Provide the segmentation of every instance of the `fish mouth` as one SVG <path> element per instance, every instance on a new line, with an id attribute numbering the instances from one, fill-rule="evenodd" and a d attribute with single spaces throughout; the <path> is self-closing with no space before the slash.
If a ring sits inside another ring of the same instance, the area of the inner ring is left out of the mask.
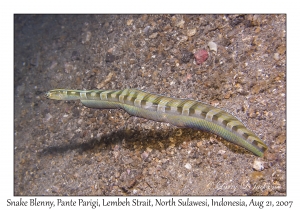
<path id="1" fill-rule="evenodd" d="M 43 95 L 47 98 L 50 98 L 51 93 L 48 91 Z"/>

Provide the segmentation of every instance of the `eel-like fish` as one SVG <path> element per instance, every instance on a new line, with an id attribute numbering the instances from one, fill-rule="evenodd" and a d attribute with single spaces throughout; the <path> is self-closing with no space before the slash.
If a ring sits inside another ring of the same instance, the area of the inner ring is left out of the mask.
<path id="1" fill-rule="evenodd" d="M 183 99 L 179 99 L 153 94 L 139 90 L 134 89 L 114 90 L 78 90 L 56 89 L 47 92 L 46 97 L 50 99 L 61 100 L 80 100 L 83 105 L 92 108 L 103 108 L 114 109 L 118 108 L 123 109 L 131 115 L 162 122 L 167 122 L 176 126 L 192 128 L 207 131 L 218 135 L 228 141 L 238 145 L 250 151 L 256 155 L 262 157 L 267 149 L 266 145 L 260 138 L 247 128 L 234 116 L 220 109 L 198 101 Z"/>

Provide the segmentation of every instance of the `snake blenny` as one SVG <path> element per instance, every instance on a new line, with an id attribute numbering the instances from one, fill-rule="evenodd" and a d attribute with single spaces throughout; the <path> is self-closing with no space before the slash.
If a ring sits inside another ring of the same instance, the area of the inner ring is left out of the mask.
<path id="1" fill-rule="evenodd" d="M 157 121 L 170 123 L 176 126 L 192 128 L 207 131 L 218 135 L 228 141 L 238 145 L 250 151 L 256 155 L 262 157 L 267 149 L 266 145 L 260 138 L 247 128 L 234 116 L 220 109 L 198 101 L 183 99 L 178 99 L 150 93 L 135 89 L 113 90 L 78 90 L 57 89 L 46 92 L 46 97 L 50 99 L 61 100 L 80 100 L 82 104 L 88 107 L 93 108 L 123 109 L 131 115 Z"/>

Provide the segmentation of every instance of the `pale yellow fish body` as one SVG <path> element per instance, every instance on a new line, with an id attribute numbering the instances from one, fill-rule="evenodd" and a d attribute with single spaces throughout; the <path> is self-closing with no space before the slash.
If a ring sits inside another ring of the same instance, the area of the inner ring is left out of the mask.
<path id="1" fill-rule="evenodd" d="M 239 145 L 259 156 L 262 157 L 267 148 L 266 144 L 257 136 L 243 125 L 237 118 L 221 109 L 209 105 L 198 101 L 183 99 L 177 99 L 149 93 L 139 90 L 134 89 L 114 90 L 75 90 L 58 89 L 54 90 L 51 90 L 45 94 L 48 98 L 58 100 L 80 100 L 85 106 L 93 108 L 107 108 L 111 109 L 120 108 L 125 110 L 132 115 L 162 122 L 167 122 L 177 126 L 191 128 L 208 131 L 214 133 L 235 144 Z"/>

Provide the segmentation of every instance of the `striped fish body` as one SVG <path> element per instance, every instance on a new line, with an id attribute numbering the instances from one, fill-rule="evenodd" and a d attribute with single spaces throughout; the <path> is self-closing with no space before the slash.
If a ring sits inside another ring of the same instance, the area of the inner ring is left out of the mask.
<path id="1" fill-rule="evenodd" d="M 244 126 L 236 117 L 220 109 L 198 101 L 182 99 L 177 99 L 154 94 L 135 89 L 115 90 L 77 90 L 55 89 L 46 93 L 47 98 L 59 100 L 79 100 L 86 106 L 92 108 L 105 108 L 114 109 L 118 108 L 123 109 L 132 115 L 156 121 L 171 123 L 176 126 L 192 128 L 207 131 L 218 135 L 222 137 L 226 140 L 238 145 L 248 150 L 261 157 L 262 157 L 267 147 L 264 142 L 251 131 Z"/>

